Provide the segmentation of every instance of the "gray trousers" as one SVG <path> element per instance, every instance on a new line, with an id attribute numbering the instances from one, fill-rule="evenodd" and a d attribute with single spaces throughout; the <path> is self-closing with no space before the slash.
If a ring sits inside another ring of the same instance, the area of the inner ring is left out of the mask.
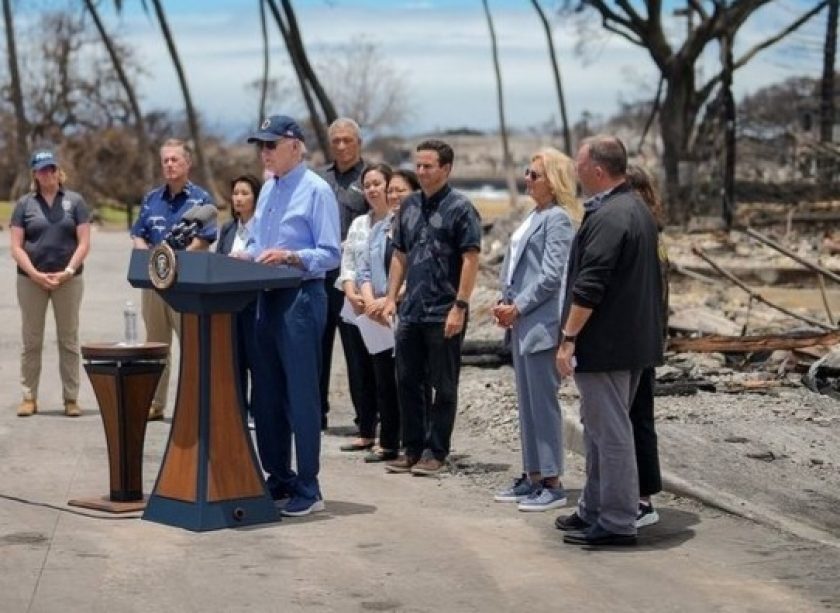
<path id="1" fill-rule="evenodd" d="M 529 474 L 538 473 L 544 478 L 563 475 L 563 424 L 561 411 L 557 395 L 559 384 L 559 379 L 555 362 L 555 348 L 545 351 L 523 355 L 514 350 L 513 357 L 519 408 L 519 417 L 524 471 Z"/>
<path id="2" fill-rule="evenodd" d="M 584 442 L 586 457 L 586 482 L 579 501 L 578 515 L 586 522 L 592 524 L 598 523 L 603 528 L 613 533 L 627 535 L 636 534 L 635 522 L 638 509 L 638 479 L 632 427 L 629 417 L 629 410 L 638 384 L 641 371 L 612 371 L 591 373 L 575 373 L 575 379 L 580 395 L 580 415 L 584 430 Z"/>

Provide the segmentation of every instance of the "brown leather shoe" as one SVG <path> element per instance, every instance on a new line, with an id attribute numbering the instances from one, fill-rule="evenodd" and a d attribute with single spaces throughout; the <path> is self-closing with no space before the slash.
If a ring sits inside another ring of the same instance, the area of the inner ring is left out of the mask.
<path id="1" fill-rule="evenodd" d="M 70 417 L 78 417 L 82 415 L 82 411 L 81 409 L 75 400 L 69 400 L 64 402 L 64 408 L 65 416 Z"/>
<path id="2" fill-rule="evenodd" d="M 394 473 L 409 473 L 414 465 L 418 463 L 418 459 L 414 457 L 405 455 L 401 455 L 395 459 L 385 463 L 385 468 L 387 472 Z"/>
<path id="3" fill-rule="evenodd" d="M 23 400 L 19 406 L 17 410 L 17 416 L 22 417 L 26 417 L 31 416 L 37 413 L 37 402 L 34 400 Z"/>
<path id="4" fill-rule="evenodd" d="M 413 466 L 412 466 L 410 470 L 413 475 L 422 475 L 420 476 L 434 475 L 440 473 L 444 467 L 444 463 L 441 461 L 433 457 L 424 457 Z"/>

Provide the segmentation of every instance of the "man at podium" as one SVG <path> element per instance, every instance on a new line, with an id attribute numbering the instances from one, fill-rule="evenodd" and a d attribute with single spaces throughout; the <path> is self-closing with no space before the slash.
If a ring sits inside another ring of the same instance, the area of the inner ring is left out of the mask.
<path id="1" fill-rule="evenodd" d="M 318 481 L 320 445 L 321 402 L 319 388 L 319 374 L 321 359 L 321 339 L 326 321 L 327 299 L 324 287 L 325 272 L 338 267 L 340 260 L 340 227 L 338 205 L 330 186 L 303 163 L 306 147 L 301 129 L 291 117 L 275 115 L 266 119 L 247 141 L 256 144 L 265 170 L 273 176 L 263 185 L 258 200 L 246 256 L 262 264 L 293 266 L 303 270 L 303 282 L 299 287 L 263 292 L 258 300 L 256 330 L 259 357 L 254 368 L 254 389 L 252 402 L 259 456 L 264 470 L 268 473 L 267 485 L 284 516 L 302 516 L 325 509 Z M 292 435 L 295 445 L 297 473 L 291 469 L 291 451 Z"/>

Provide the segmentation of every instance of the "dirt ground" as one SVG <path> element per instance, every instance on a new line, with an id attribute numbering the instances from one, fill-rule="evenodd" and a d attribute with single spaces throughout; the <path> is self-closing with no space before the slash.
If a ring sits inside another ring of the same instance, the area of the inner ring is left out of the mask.
<path id="1" fill-rule="evenodd" d="M 15 417 L 18 323 L 12 266 L 0 270 L 7 299 L 0 302 L 0 313 L 10 324 L 0 331 L 0 371 L 6 383 L 0 392 L 0 546 L 0 610 L 4 611 L 266 611 L 499 611 L 565 608 L 587 611 L 809 611 L 840 609 L 837 575 L 840 545 L 807 539 L 726 513 L 690 498 L 664 493 L 655 499 L 663 521 L 643 531 L 638 548 L 624 551 L 588 551 L 564 545 L 552 525 L 555 514 L 526 514 L 491 501 L 492 493 L 521 470 L 511 368 L 463 368 L 451 470 L 436 480 L 393 475 L 337 449 L 353 432 L 341 355 L 336 355 L 330 430 L 323 437 L 322 480 L 328 511 L 312 517 L 244 529 L 198 534 L 133 519 L 119 521 L 75 515 L 65 504 L 69 498 L 92 494 L 107 486 L 106 450 L 92 392 L 85 380 L 80 401 L 89 411 L 76 421 L 60 417 L 60 389 L 56 386 L 55 339 L 49 322 L 40 415 L 24 420 Z M 751 503 L 780 505 L 778 489 L 801 508 L 802 519 L 837 534 L 836 523 L 826 523 L 830 504 L 811 510 L 806 488 L 828 498 L 836 493 L 836 401 L 796 388 L 781 388 L 771 404 L 767 396 L 706 394 L 658 403 L 664 468 Z M 124 281 L 129 246 L 123 234 L 97 233 L 87 269 L 82 340 L 111 340 L 120 333 L 123 301 L 137 297 Z M 146 436 L 145 479 L 148 492 L 160 462 L 169 428 L 168 421 L 151 424 Z M 582 458 L 567 452 L 564 481 L 573 503 L 583 482 Z M 476 296 L 474 333 L 494 337 L 499 331 L 482 327 L 478 303 L 494 293 L 488 284 Z M 808 436 L 825 448 L 800 455 L 793 447 Z M 572 416 L 576 409 L 574 388 L 562 388 L 563 406 Z M 772 444 L 767 431 L 785 431 L 785 446 Z M 772 462 L 743 455 L 768 449 L 775 455 Z M 769 424 L 767 417 L 778 409 L 779 424 Z"/>

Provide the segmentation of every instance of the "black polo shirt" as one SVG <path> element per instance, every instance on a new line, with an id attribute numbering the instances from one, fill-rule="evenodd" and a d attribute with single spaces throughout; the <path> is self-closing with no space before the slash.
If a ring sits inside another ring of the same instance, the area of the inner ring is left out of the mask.
<path id="1" fill-rule="evenodd" d="M 406 294 L 399 310 L 400 319 L 409 323 L 437 323 L 445 320 L 455 301 L 460 281 L 463 253 L 472 250 L 479 251 L 481 246 L 481 226 L 479 214 L 466 196 L 447 185 L 428 199 L 422 192 L 416 192 L 408 196 L 401 205 L 393 239 L 394 248 L 406 254 L 407 268 Z"/>
<path id="2" fill-rule="evenodd" d="M 360 180 L 362 172 L 366 164 L 361 160 L 345 172 L 340 172 L 334 163 L 320 170 L 319 174 L 330 186 L 335 194 L 339 206 L 341 237 L 342 242 L 346 239 L 349 228 L 353 220 L 368 210 Z"/>
<path id="3" fill-rule="evenodd" d="M 23 196 L 17 202 L 10 221 L 10 225 L 22 228 L 24 233 L 23 247 L 34 267 L 41 273 L 62 272 L 67 266 L 78 245 L 77 226 L 89 222 L 89 211 L 83 198 L 76 192 L 60 189 L 51 208 L 40 194 L 32 192 Z M 83 266 L 79 266 L 75 274 L 81 274 Z M 18 266 L 18 274 L 25 275 L 24 271 Z"/>

